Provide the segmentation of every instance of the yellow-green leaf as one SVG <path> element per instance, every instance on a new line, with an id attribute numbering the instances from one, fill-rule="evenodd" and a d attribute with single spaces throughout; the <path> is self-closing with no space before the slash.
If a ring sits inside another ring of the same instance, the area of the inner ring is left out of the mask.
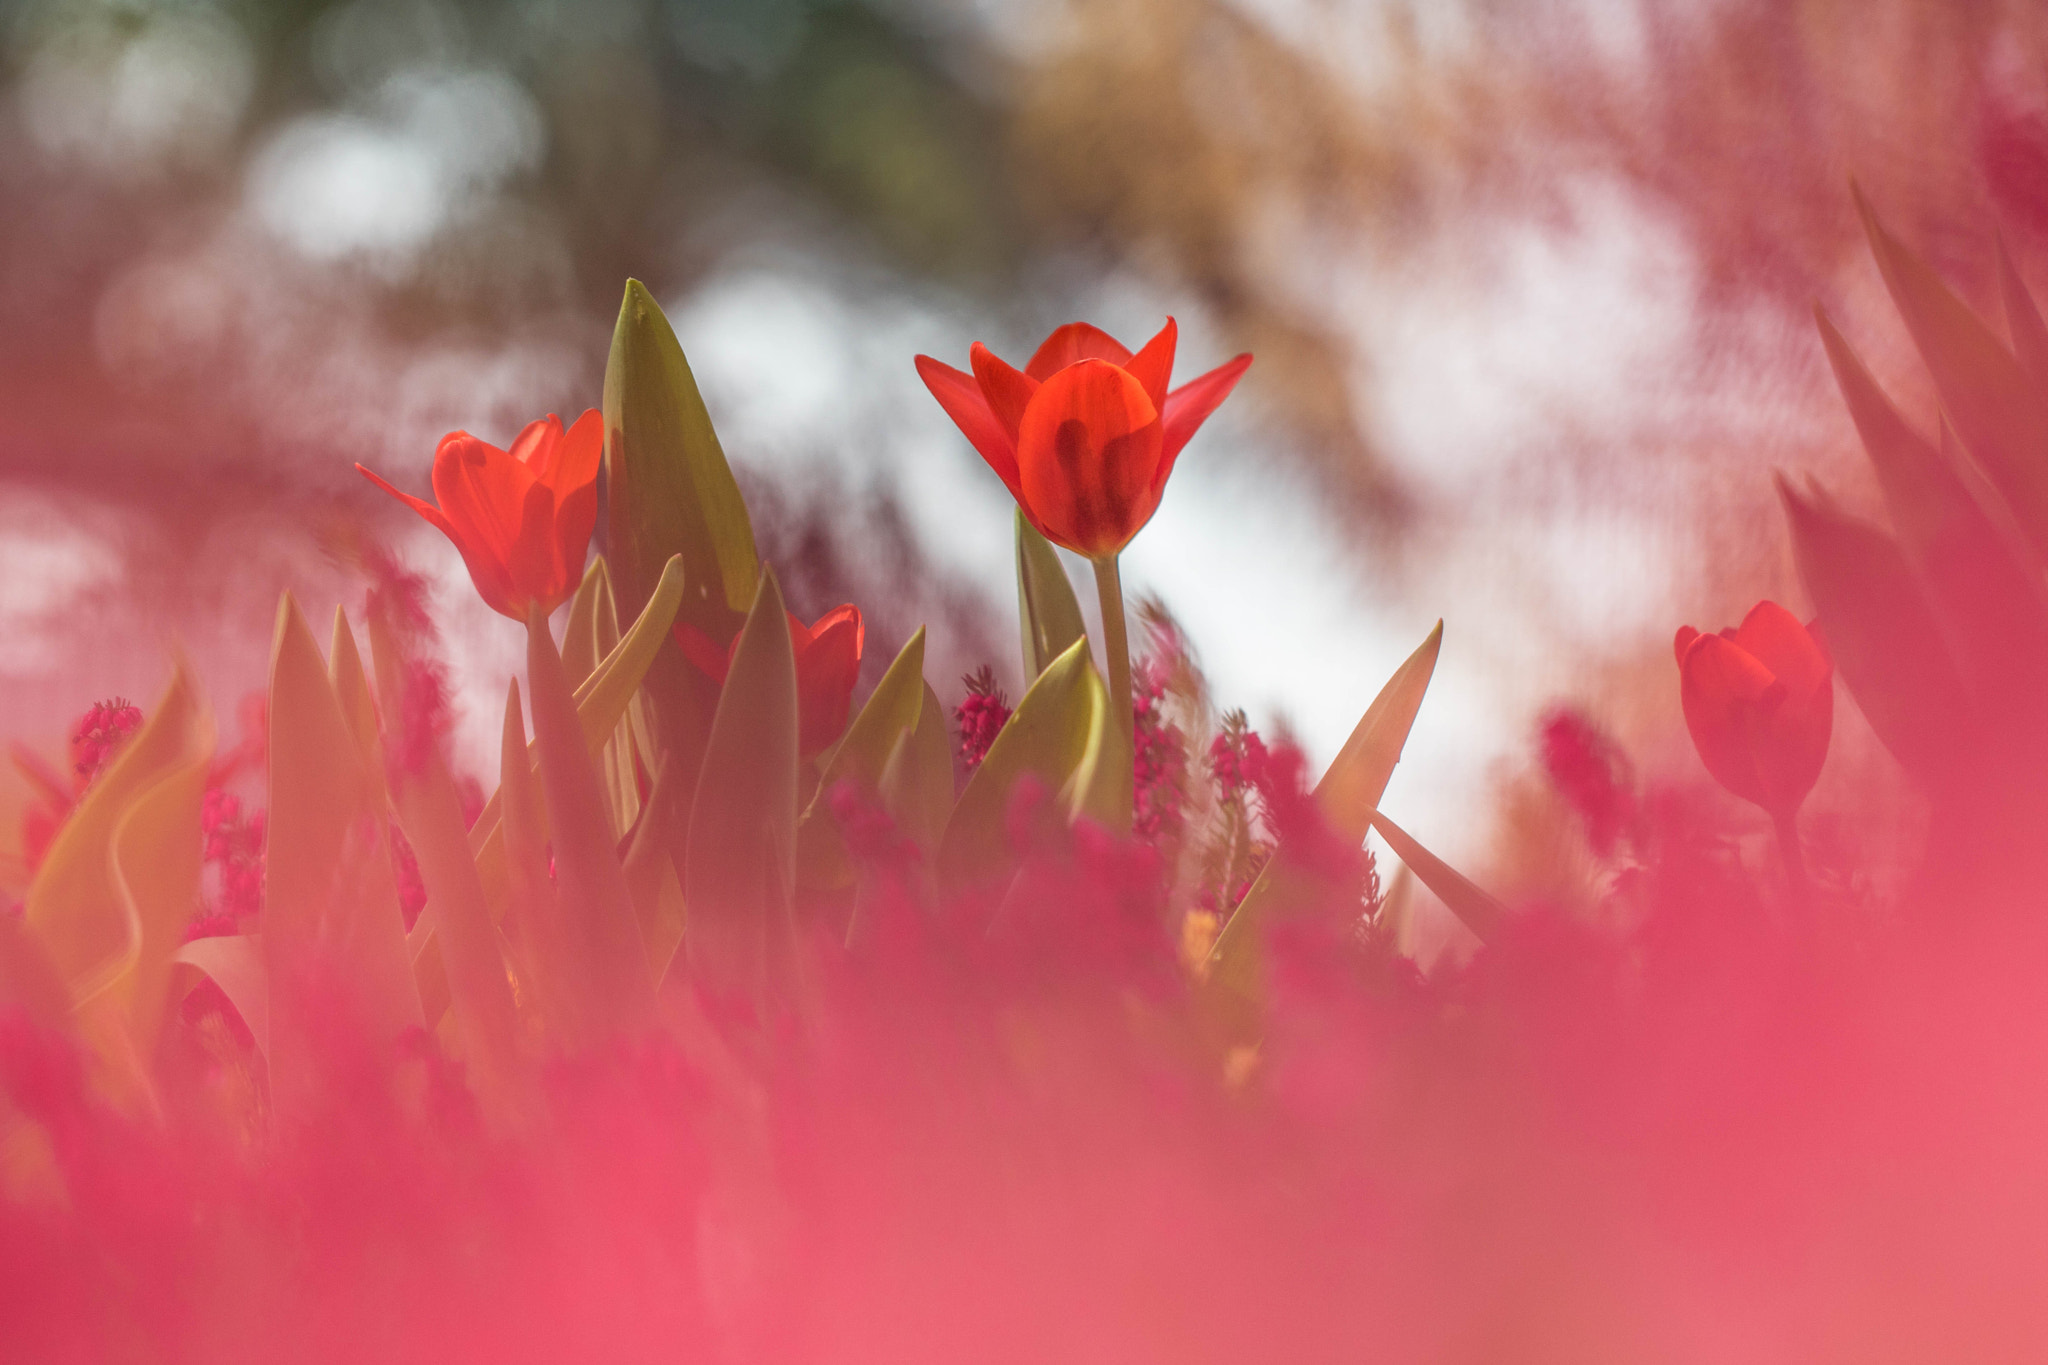
<path id="1" fill-rule="evenodd" d="M 816 887 L 848 885 L 853 874 L 829 806 L 830 791 L 842 781 L 851 781 L 864 797 L 875 797 L 883 770 L 900 739 L 918 724 L 925 687 L 922 676 L 926 635 L 921 625 L 895 658 L 837 745 L 824 758 L 819 783 L 799 821 L 797 862 L 801 884 Z"/>
<path id="2" fill-rule="evenodd" d="M 212 979 L 243 1019 L 258 1047 L 267 1057 L 270 1050 L 270 990 L 265 956 L 260 936 L 217 936 L 195 939 L 182 945 L 174 955 L 174 961 L 188 966 Z"/>
<path id="3" fill-rule="evenodd" d="M 386 1040 L 423 1021 L 406 949 L 381 802 L 306 622 L 288 592 L 280 601 L 272 652 L 269 700 L 269 799 L 263 944 L 270 990 L 273 1089 L 287 1105 L 308 1081 L 310 1034 L 330 1026 L 325 999 L 317 1006 L 301 990 L 313 977 L 346 982 L 348 1002 L 371 1038 Z"/>
<path id="4" fill-rule="evenodd" d="M 593 1027 L 627 1027 L 644 1020 L 652 1005 L 652 981 L 635 911 L 605 810 L 590 736 L 581 720 L 544 616 L 537 611 L 528 621 L 528 693 L 540 763 L 540 787 L 545 794 L 552 835 L 559 920 Z"/>
<path id="5" fill-rule="evenodd" d="M 1936 385 L 1944 410 L 1964 445 L 2008 503 L 2032 545 L 2048 550 L 2048 409 L 2017 360 L 1923 260 L 1888 233 L 1858 191 L 1855 199 L 1885 283 Z"/>
<path id="6" fill-rule="evenodd" d="M 1490 940 L 1505 921 L 1507 912 L 1504 906 L 1426 849 L 1382 813 L 1375 810 L 1370 817 L 1371 827 L 1379 833 L 1395 856 L 1483 942 Z"/>
<path id="7" fill-rule="evenodd" d="M 1021 508 L 1014 514 L 1020 621 L 1023 647 L 1022 656 L 1027 686 L 1052 662 L 1086 634 L 1078 600 L 1054 546 L 1025 519 Z"/>
<path id="8" fill-rule="evenodd" d="M 574 686 L 581 687 L 608 650 L 598 646 L 597 607 L 601 595 L 608 599 L 611 595 L 608 568 L 604 555 L 594 555 L 571 602 L 564 633 L 561 654 L 565 672 Z"/>
<path id="9" fill-rule="evenodd" d="M 764 568 L 752 608 L 743 626 L 710 731 L 692 805 L 683 889 L 688 914 L 685 947 L 691 974 L 718 990 L 761 994 L 781 968 L 789 943 L 798 789 L 798 705 L 793 655 L 782 597 L 774 573 Z"/>
<path id="10" fill-rule="evenodd" d="M 1010 801 L 1019 781 L 1028 776 L 1041 783 L 1048 798 L 1059 795 L 1088 753 L 1091 738 L 1099 738 L 1103 705 L 1098 694 L 1102 685 L 1094 670 L 1084 636 L 1057 657 L 1031 685 L 967 783 L 947 823 L 936 860 L 940 883 L 950 891 L 985 884 L 1012 873 L 1015 864 L 1006 827 Z"/>
<path id="11" fill-rule="evenodd" d="M 516 1019 L 503 956 L 467 841 L 459 794 L 437 747 L 428 744 L 418 756 L 418 772 L 393 772 L 390 795 L 400 824 L 412 847 L 430 906 L 435 908 L 441 963 L 466 1055 L 486 1071 L 502 1074 L 516 1040 Z M 387 700 L 386 713 L 397 714 L 408 663 L 384 615 L 373 611 L 368 622 L 380 694 Z"/>
<path id="12" fill-rule="evenodd" d="M 198 794 L 190 790 L 195 768 L 202 778 L 213 747 L 212 723 L 181 660 L 154 711 L 94 783 L 56 834 L 27 892 L 24 920 L 76 1003 L 103 991 L 136 967 L 146 934 L 176 937 L 197 901 Z M 143 850 L 139 842 L 128 867 L 117 873 L 113 852 L 118 829 L 140 801 L 165 782 L 178 784 L 150 820 L 154 845 L 158 822 L 189 817 L 194 852 L 154 871 L 134 860 Z M 137 919 L 135 896 L 148 900 L 152 916 L 178 915 L 176 924 L 154 922 L 147 927 Z M 132 895 L 124 895 L 119 878 L 126 876 Z M 161 872 L 162 885 L 148 885 Z"/>
<path id="13" fill-rule="evenodd" d="M 877 784 L 884 811 L 919 847 L 927 860 L 936 854 L 952 808 L 954 796 L 952 741 L 945 710 L 928 683 L 921 683 L 920 713 L 914 727 L 898 736 Z"/>
<path id="14" fill-rule="evenodd" d="M 688 590 L 677 617 L 725 645 L 755 596 L 758 560 L 748 514 L 687 361 L 661 309 L 640 281 L 628 280 L 605 374 L 603 403 L 609 516 L 607 547 L 614 589 L 622 615 L 635 615 L 649 598 L 660 566 L 680 554 L 687 570 Z M 661 747 L 676 751 L 691 776 L 700 759 L 718 690 L 671 645 L 660 650 L 648 681 Z"/>
<path id="15" fill-rule="evenodd" d="M 1314 790 L 1321 812 L 1334 833 L 1349 844 L 1361 844 L 1402 751 L 1430 681 L 1441 647 L 1442 621 L 1385 684 Z M 1259 927 L 1283 894 L 1285 855 L 1284 847 L 1257 879 L 1222 930 L 1211 953 L 1211 982 L 1246 996 L 1254 993 L 1258 975 Z"/>

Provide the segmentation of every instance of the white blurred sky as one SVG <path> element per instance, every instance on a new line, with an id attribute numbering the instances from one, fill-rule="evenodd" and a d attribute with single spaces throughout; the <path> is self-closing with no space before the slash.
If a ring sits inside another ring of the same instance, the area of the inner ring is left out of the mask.
<path id="1" fill-rule="evenodd" d="M 1684 619 L 1670 528 L 1641 512 L 1646 500 L 1547 476 L 1576 434 L 1654 432 L 1684 421 L 1684 390 L 1670 379 L 1692 341 L 1695 283 L 1684 245 L 1622 194 L 1592 180 L 1568 189 L 1568 219 L 1480 218 L 1391 255 L 1275 219 L 1249 250 L 1276 264 L 1307 315 L 1373 359 L 1354 387 L 1374 438 L 1417 500 L 1424 542 L 1396 577 L 1355 542 L 1366 531 L 1331 514 L 1265 408 L 1260 365 L 1184 453 L 1160 512 L 1126 557 L 1127 587 L 1158 592 L 1187 626 L 1222 702 L 1289 725 L 1318 760 L 1333 754 L 1381 683 L 1440 615 L 1448 620 L 1440 670 L 1388 799 L 1389 811 L 1449 857 L 1474 855 L 1486 836 L 1489 777 L 1525 752 L 1536 709 L 1574 687 L 1571 659 L 1626 656 Z M 354 279 L 404 280 L 448 228 L 504 213 L 501 186 L 546 155 L 532 99 L 500 73 L 439 61 L 372 77 L 341 108 L 297 118 L 272 133 L 241 172 L 239 195 L 211 227 L 144 261 L 110 290 L 99 317 L 110 366 L 175 365 L 237 346 L 241 367 L 216 381 L 295 393 L 277 437 L 349 426 L 348 438 L 395 479 L 423 487 L 434 436 L 458 425 L 503 439 L 533 411 L 595 404 L 604 332 L 545 319 L 487 348 L 456 341 L 394 359 L 354 332 L 341 300 Z M 1040 337 L 998 327 L 966 300 L 893 275 L 795 213 L 788 226 L 731 245 L 700 288 L 666 303 L 734 463 L 798 481 L 827 464 L 888 471 L 937 563 L 1013 602 L 1008 496 L 922 389 L 910 361 L 920 351 L 959 365 L 976 339 L 1021 362 Z M 46 52 L 16 90 L 40 154 L 115 176 L 145 174 L 153 157 L 214 155 L 250 98 L 249 55 L 199 3 L 128 39 Z M 0 509 L 0 628 L 14 640 L 0 668 L 21 674 L 53 664 L 39 643 L 108 573 L 110 528 L 26 503 Z M 1049 267 L 1043 326 L 1083 315 L 1136 345 L 1173 311 L 1183 328 L 1177 378 L 1228 359 L 1226 341 L 1170 287 Z M 406 548 L 439 575 L 468 716 L 462 740 L 485 771 L 514 640 L 468 598 L 455 554 L 420 527 Z M 1344 7 L 1299 0 L 1243 0 L 1246 11 L 1372 80 L 1366 49 L 1347 46 Z M 544 233 L 505 214 L 500 267 L 539 280 L 559 268 Z M 1587 2 L 1581 8 L 1627 60 L 1631 5 Z M 1414 6 L 1426 42 L 1456 45 L 1465 7 Z M 993 30 L 1027 42 L 1014 5 L 989 5 Z M 345 66 L 350 32 L 341 24 L 320 57 Z M 262 285 L 280 277 L 297 287 L 283 300 Z"/>

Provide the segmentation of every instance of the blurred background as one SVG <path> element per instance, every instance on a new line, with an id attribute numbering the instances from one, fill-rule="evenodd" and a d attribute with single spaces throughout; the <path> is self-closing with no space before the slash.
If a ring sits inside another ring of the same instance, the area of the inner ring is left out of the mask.
<path id="1" fill-rule="evenodd" d="M 1861 241 L 1847 189 L 1855 175 L 1892 225 L 1990 313 L 1995 230 L 2038 288 L 2048 283 L 2048 9 L 1990 0 L 517 0 L 12 0 L 0 7 L 0 711 L 8 734 L 56 754 L 69 722 L 100 696 L 153 700 L 173 647 L 194 659 L 229 730 L 236 698 L 261 685 L 277 591 L 290 585 L 317 620 L 362 592 L 334 548 L 372 534 L 430 573 L 466 715 L 460 743 L 482 773 L 519 633 L 477 602 L 446 544 L 351 470 L 358 459 L 422 493 L 435 439 L 458 426 L 503 443 L 531 416 L 593 407 L 624 278 L 647 280 L 675 324 L 754 510 L 758 537 L 807 617 L 849 598 L 869 613 L 871 675 L 920 620 L 932 623 L 936 682 L 988 661 L 1017 686 L 1009 498 L 917 382 L 914 353 L 960 363 L 976 338 L 1020 362 L 1053 325 L 1086 317 L 1135 345 L 1175 314 L 1183 376 L 1253 350 L 1250 377 L 1192 445 L 1124 573 L 1182 619 L 1220 697 L 1327 760 L 1397 661 L 1445 616 L 1444 661 L 1387 804 L 1423 840 L 1517 892 L 1542 893 L 1545 815 L 1527 776 L 1534 718 L 1551 702 L 1577 704 L 1623 740 L 1644 772 L 1701 779 L 1680 725 L 1669 639 L 1680 622 L 1718 628 L 1767 595 L 1802 611 L 1768 474 L 1811 471 L 1856 507 L 1875 503 L 1808 316 L 1821 300 L 1925 428 L 1934 414 Z M 1896 781 L 1844 695 L 1827 784 Z"/>

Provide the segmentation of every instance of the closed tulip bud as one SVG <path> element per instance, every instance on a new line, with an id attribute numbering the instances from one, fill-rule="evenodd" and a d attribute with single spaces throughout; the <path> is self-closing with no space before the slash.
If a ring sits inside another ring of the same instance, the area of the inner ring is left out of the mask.
<path id="1" fill-rule="evenodd" d="M 1816 781 L 1828 751 L 1832 717 L 1832 661 L 1822 640 L 1789 611 L 1766 600 L 1751 610 L 1740 626 L 1712 635 L 1681 627 L 1674 642 L 1681 672 L 1681 702 L 1690 734 L 1707 769 L 1724 787 L 1782 820 L 1789 819 Z"/>

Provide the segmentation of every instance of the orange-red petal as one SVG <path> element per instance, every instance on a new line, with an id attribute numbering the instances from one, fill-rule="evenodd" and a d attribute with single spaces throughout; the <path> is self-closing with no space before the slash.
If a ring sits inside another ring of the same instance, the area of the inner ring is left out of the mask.
<path id="1" fill-rule="evenodd" d="M 1198 428 L 1228 396 L 1252 362 L 1253 357 L 1247 352 L 1168 393 L 1162 411 L 1163 423 L 1163 447 L 1168 468 Z"/>
<path id="2" fill-rule="evenodd" d="M 1161 458 L 1161 419 L 1141 384 L 1118 365 L 1091 359 L 1068 366 L 1043 383 L 1029 405 L 1020 428 L 1018 447 L 1022 501 L 1048 538 L 1090 557 L 1118 552 L 1156 510 L 1159 491 L 1155 477 Z"/>
<path id="3" fill-rule="evenodd" d="M 844 732 L 849 718 L 852 691 L 857 680 L 864 641 L 864 625 L 859 609 L 847 603 L 827 613 L 808 629 L 809 638 L 796 655 L 800 726 L 800 749 L 806 757 L 821 752 Z"/>
<path id="4" fill-rule="evenodd" d="M 1039 381 L 1007 364 L 981 343 L 977 342 L 970 347 L 970 360 L 974 377 L 995 419 L 1014 443 L 1024 411 L 1039 386 Z"/>
<path id="5" fill-rule="evenodd" d="M 1066 367 L 1088 359 L 1100 360 L 1122 367 L 1133 359 L 1130 350 L 1101 329 L 1082 321 L 1063 325 L 1048 336 L 1028 362 L 1024 372 L 1041 383 Z"/>
<path id="6" fill-rule="evenodd" d="M 1832 666 L 1825 651 L 1795 615 L 1775 602 L 1766 600 L 1759 603 L 1748 613 L 1731 638 L 1759 661 L 1796 696 L 1808 695 L 1831 680 Z"/>
<path id="7" fill-rule="evenodd" d="M 994 415 L 986 398 L 973 376 L 925 355 L 915 357 L 916 368 L 928 389 L 982 457 L 1014 493 L 1021 498 L 1015 440 Z"/>
<path id="8" fill-rule="evenodd" d="M 1177 323 L 1169 316 L 1164 326 L 1123 366 L 1145 389 L 1155 408 L 1163 414 L 1168 400 L 1170 379 L 1177 343 Z"/>

